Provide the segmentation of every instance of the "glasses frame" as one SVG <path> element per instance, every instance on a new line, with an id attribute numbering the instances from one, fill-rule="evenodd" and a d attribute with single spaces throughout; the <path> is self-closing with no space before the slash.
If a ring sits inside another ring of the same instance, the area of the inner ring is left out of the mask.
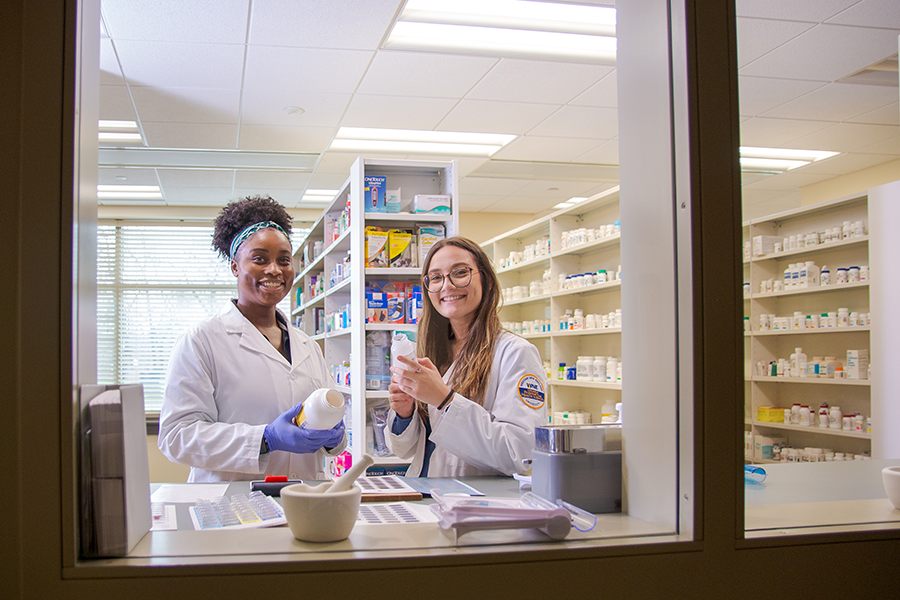
<path id="1" fill-rule="evenodd" d="M 447 280 L 449 280 L 455 287 L 460 289 L 468 287 L 471 283 L 473 273 L 479 272 L 479 270 L 473 267 L 467 265 L 454 268 L 451 272 L 446 274 L 442 273 L 436 273 L 432 275 L 427 275 L 422 278 L 423 287 L 430 293 L 436 293 L 442 290 Z M 461 285 L 455 282 L 452 274 L 453 272 L 462 270 L 464 269 L 468 270 L 468 279 L 465 284 Z M 436 289 L 432 289 L 429 286 L 429 282 L 432 276 L 440 274 L 440 284 Z"/>

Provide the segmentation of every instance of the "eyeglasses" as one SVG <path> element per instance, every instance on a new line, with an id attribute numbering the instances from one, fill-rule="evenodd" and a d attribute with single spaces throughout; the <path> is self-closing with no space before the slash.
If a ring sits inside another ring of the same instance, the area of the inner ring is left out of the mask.
<path id="1" fill-rule="evenodd" d="M 471 274 L 478 271 L 470 267 L 466 266 L 464 267 L 457 267 L 450 272 L 446 276 L 455 287 L 460 288 L 467 287 L 471 282 Z M 430 293 L 438 292 L 443 288 L 445 275 L 440 273 L 432 273 L 422 278 L 423 285 Z"/>

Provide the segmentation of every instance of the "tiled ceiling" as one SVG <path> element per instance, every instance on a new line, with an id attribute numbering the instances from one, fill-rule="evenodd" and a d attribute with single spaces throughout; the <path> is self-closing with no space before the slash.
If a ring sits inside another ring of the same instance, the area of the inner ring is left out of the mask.
<path id="1" fill-rule="evenodd" d="M 251 193 L 269 193 L 288 206 L 317 208 L 300 202 L 305 189 L 335 189 L 344 182 L 356 153 L 328 151 L 339 126 L 516 134 L 518 138 L 489 159 L 460 158 L 460 199 L 462 211 L 539 213 L 570 197 L 591 195 L 616 184 L 618 162 L 616 73 L 613 67 L 589 64 L 385 50 L 381 48 L 404 0 L 103 0 L 102 11 L 100 119 L 137 120 L 147 147 L 311 153 L 317 158 L 313 172 L 101 167 L 100 184 L 160 184 L 166 206 L 217 206 Z M 900 112 L 897 86 L 850 84 L 838 81 L 897 53 L 900 24 L 900 1 L 891 0 L 737 0 L 742 136 L 744 145 L 840 151 L 842 155 L 778 176 L 745 175 L 744 203 L 774 210 L 799 205 L 800 187 L 900 158 Z M 453 157 L 386 155 L 391 157 L 431 160 Z M 614 6 L 613 0 L 574 3 Z M 285 107 L 300 107 L 296 114 L 285 113 Z"/>

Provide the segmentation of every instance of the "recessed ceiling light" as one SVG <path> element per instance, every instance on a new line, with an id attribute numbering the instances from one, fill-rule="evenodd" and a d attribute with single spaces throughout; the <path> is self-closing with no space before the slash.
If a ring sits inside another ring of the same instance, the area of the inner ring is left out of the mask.
<path id="1" fill-rule="evenodd" d="M 441 51 L 455 53 L 561 59 L 615 64 L 616 50 L 616 13 L 615 8 L 513 0 L 409 0 L 394 26 L 384 47 L 393 49 Z"/>
<path id="2" fill-rule="evenodd" d="M 141 134 L 139 133 L 102 132 L 98 132 L 98 141 L 115 142 L 142 142 Z"/>
<path id="3" fill-rule="evenodd" d="M 780 173 L 795 169 L 839 154 L 838 152 L 795 149 L 750 147 L 740 147 L 740 163 L 742 171 L 769 173 Z"/>
<path id="4" fill-rule="evenodd" d="M 118 120 L 98 120 L 98 128 L 102 131 L 138 131 L 138 129 L 136 121 Z"/>
<path id="5" fill-rule="evenodd" d="M 571 202 L 562 202 L 552 207 L 555 209 L 559 209 L 568 208 L 575 206 L 575 204 Z"/>
<path id="6" fill-rule="evenodd" d="M 585 201 L 589 198 L 585 197 L 573 197 L 569 199 L 566 201 L 573 204 L 577 204 Z"/>
<path id="7" fill-rule="evenodd" d="M 490 156 L 518 136 L 515 135 L 416 130 L 403 130 L 364 128 L 341 127 L 330 147 L 331 150 L 379 151 L 388 152 L 442 154 L 481 156 Z"/>
<path id="8" fill-rule="evenodd" d="M 159 186 L 129 185 L 97 185 L 98 198 L 103 199 L 163 199 Z"/>
<path id="9" fill-rule="evenodd" d="M 127 179 L 126 176 L 120 175 L 119 176 L 115 176 L 115 180 L 121 181 L 125 181 Z"/>
<path id="10" fill-rule="evenodd" d="M 338 192 L 340 190 L 316 189 L 307 189 L 304 194 L 301 200 L 303 202 L 330 202 Z"/>

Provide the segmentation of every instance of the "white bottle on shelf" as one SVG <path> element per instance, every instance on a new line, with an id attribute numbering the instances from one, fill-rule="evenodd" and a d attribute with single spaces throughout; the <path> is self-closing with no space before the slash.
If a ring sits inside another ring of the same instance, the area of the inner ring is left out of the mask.
<path id="1" fill-rule="evenodd" d="M 606 375 L 607 357 L 601 356 L 595 356 L 592 365 L 592 380 L 596 382 L 606 382 Z"/>
<path id="2" fill-rule="evenodd" d="M 606 379 L 607 383 L 616 383 L 618 361 L 617 357 L 611 356 L 607 359 L 606 375 Z"/>

